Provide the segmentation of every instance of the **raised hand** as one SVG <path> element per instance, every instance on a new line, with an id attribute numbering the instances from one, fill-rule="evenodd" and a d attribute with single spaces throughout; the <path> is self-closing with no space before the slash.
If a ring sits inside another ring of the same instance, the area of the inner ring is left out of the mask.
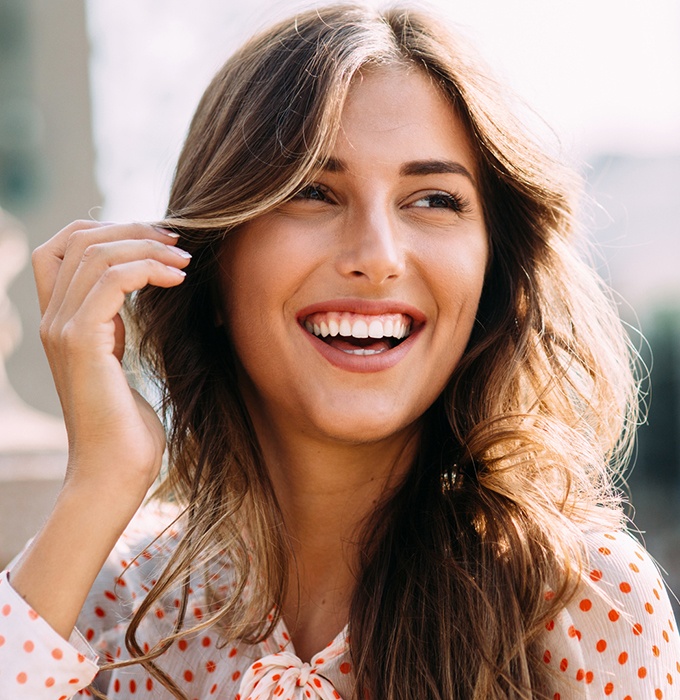
<path id="1" fill-rule="evenodd" d="M 125 343 L 125 329 L 120 314 L 126 295 L 149 285 L 172 287 L 182 283 L 190 256 L 176 247 L 177 237 L 170 232 L 144 224 L 104 224 L 88 221 L 73 222 L 34 252 L 33 263 L 42 315 L 41 336 L 48 357 L 63 410 L 69 441 L 69 455 L 65 485 L 47 522 L 12 573 L 12 584 L 57 631 L 67 638 L 93 582 L 112 547 L 140 505 L 160 468 L 165 442 L 163 427 L 151 406 L 129 386 L 121 364 Z"/>
<path id="2" fill-rule="evenodd" d="M 67 482 L 73 479 L 97 480 L 102 488 L 122 488 L 133 497 L 144 494 L 158 473 L 165 442 L 162 426 L 148 403 L 128 385 L 121 363 L 125 344 L 125 330 L 120 313 L 126 295 L 149 284 L 165 287 L 176 286 L 182 282 L 190 256 L 176 247 L 175 234 L 143 224 L 113 225 L 79 221 L 71 224 L 34 252 L 33 261 L 42 315 L 41 336 L 51 367 L 64 414 L 70 444 Z"/>

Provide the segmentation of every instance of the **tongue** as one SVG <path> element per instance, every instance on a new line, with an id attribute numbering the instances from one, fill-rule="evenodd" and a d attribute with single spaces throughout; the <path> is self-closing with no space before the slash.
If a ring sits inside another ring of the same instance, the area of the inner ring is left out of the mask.
<path id="1" fill-rule="evenodd" d="M 329 339 L 327 338 L 327 342 L 330 346 L 340 350 L 347 351 L 355 350 L 361 348 L 379 351 L 389 350 L 391 347 L 388 341 L 383 339 L 359 339 L 353 338 L 350 340 L 340 336 L 336 336 Z"/>

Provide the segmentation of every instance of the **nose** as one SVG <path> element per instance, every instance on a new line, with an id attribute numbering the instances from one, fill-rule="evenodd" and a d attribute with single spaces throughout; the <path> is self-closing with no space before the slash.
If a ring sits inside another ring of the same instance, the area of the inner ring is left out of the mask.
<path id="1" fill-rule="evenodd" d="M 376 286 L 403 275 L 405 268 L 405 250 L 399 236 L 394 215 L 386 208 L 375 207 L 368 211 L 359 212 L 348 218 L 342 236 L 341 248 L 337 258 L 336 268 L 345 277 L 364 278 Z"/>

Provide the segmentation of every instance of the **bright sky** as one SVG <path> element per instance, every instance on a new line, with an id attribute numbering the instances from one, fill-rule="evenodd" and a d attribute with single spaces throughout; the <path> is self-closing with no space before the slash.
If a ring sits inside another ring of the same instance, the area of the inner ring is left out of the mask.
<path id="1" fill-rule="evenodd" d="M 680 153 L 680 0 L 647 0 L 644 4 L 627 0 L 437 0 L 429 3 L 460 25 L 500 76 L 557 131 L 565 148 L 581 159 L 601 151 L 641 154 Z M 92 76 L 99 180 L 107 202 L 104 216 L 116 219 L 159 217 L 179 144 L 202 89 L 221 62 L 249 33 L 305 5 L 284 0 L 155 0 L 88 0 L 89 23 L 93 50 Z"/>

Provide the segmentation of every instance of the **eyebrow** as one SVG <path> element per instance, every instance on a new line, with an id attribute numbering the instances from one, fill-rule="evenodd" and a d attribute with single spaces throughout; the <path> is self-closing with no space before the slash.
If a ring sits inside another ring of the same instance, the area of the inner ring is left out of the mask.
<path id="1" fill-rule="evenodd" d="M 423 160 L 411 161 L 403 164 L 400 169 L 400 176 L 420 176 L 434 174 L 450 174 L 461 175 L 467 178 L 474 185 L 476 184 L 474 178 L 468 169 L 458 162 L 445 159 L 427 159 Z M 336 158 L 330 157 L 324 163 L 322 167 L 326 172 L 335 173 L 345 172 L 347 168 L 346 164 L 341 160 Z"/>

